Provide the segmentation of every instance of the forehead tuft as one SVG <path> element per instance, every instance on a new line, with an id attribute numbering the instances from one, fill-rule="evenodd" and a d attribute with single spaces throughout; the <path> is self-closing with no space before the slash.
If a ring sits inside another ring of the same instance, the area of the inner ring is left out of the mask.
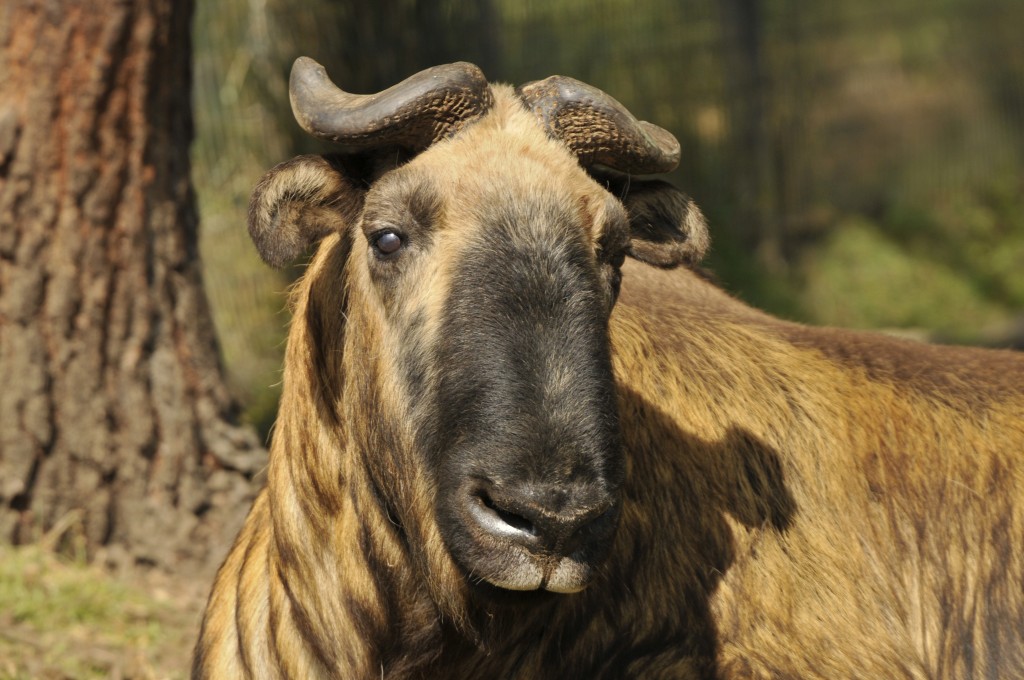
<path id="1" fill-rule="evenodd" d="M 433 168 L 442 174 L 455 173 L 467 180 L 474 177 L 465 170 L 479 170 L 485 175 L 498 174 L 508 175 L 528 184 L 565 180 L 586 181 L 588 177 L 570 150 L 562 142 L 549 138 L 540 123 L 522 104 L 509 86 L 495 86 L 495 105 L 488 114 L 453 138 L 435 145 L 422 154 L 422 162 L 442 166 Z M 543 169 L 547 173 L 539 175 L 529 172 Z"/>
<path id="2" fill-rule="evenodd" d="M 487 114 L 453 138 L 437 143 L 412 160 L 401 170 L 435 186 L 453 213 L 470 215 L 508 201 L 526 201 L 559 206 L 564 212 L 578 212 L 582 223 L 601 225 L 611 211 L 622 209 L 616 201 L 586 173 L 570 150 L 562 143 L 549 137 L 533 114 L 526 110 L 510 86 L 498 85 L 494 87 L 495 104 Z"/>

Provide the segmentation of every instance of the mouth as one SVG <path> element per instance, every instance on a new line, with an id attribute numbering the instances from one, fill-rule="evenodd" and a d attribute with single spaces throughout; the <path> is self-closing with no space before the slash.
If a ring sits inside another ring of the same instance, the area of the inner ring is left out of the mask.
<path id="1" fill-rule="evenodd" d="M 491 596 L 490 590 L 520 595 L 528 593 L 572 594 L 584 590 L 593 580 L 607 552 L 618 518 L 617 505 L 595 507 L 573 514 L 573 522 L 561 521 L 554 530 L 551 520 L 541 517 L 530 507 L 526 507 L 485 488 L 477 488 L 465 495 L 456 512 L 456 521 L 449 525 L 449 547 L 457 562 L 465 571 L 471 584 Z"/>
<path id="2" fill-rule="evenodd" d="M 569 594 L 583 591 L 592 581 L 594 569 L 588 564 L 572 556 L 563 557 L 535 555 L 518 548 L 508 546 L 489 552 L 486 559 L 475 562 L 474 568 L 469 570 L 473 582 L 486 584 L 505 591 L 525 592 L 540 591 L 563 594 Z"/>
<path id="3" fill-rule="evenodd" d="M 486 581 L 475 579 L 469 579 L 469 590 L 474 599 L 507 609 L 530 609 L 556 602 L 563 597 L 562 595 L 545 589 L 525 590 L 510 590 L 496 586 Z"/>

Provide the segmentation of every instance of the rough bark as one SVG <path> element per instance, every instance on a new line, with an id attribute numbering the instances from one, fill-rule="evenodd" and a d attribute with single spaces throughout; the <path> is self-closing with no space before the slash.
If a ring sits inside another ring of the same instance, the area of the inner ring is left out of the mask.
<path id="1" fill-rule="evenodd" d="M 236 425 L 236 409 L 226 389 L 200 273 L 195 202 L 189 177 L 188 148 L 193 135 L 190 102 L 190 24 L 193 3 L 174 0 L 130 0 L 125 2 L 4 0 L 0 8 L 0 541 L 27 542 L 72 516 L 89 551 L 167 567 L 210 566 L 224 554 L 251 499 L 252 480 L 266 458 L 250 430 Z"/>

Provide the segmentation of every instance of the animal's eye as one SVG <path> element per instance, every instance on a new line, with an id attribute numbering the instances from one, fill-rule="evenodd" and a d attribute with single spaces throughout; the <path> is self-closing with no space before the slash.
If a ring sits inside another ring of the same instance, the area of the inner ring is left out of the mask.
<path id="1" fill-rule="evenodd" d="M 371 245 L 379 255 L 386 256 L 392 255 L 400 250 L 404 244 L 404 238 L 397 232 L 390 229 L 385 229 L 374 235 L 371 240 Z"/>

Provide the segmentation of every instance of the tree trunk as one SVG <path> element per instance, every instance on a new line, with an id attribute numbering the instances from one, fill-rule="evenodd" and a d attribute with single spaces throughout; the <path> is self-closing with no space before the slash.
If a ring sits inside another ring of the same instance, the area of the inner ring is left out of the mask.
<path id="1" fill-rule="evenodd" d="M 126 2 L 6 0 L 0 6 L 0 541 L 27 542 L 72 517 L 81 530 L 73 533 L 90 552 L 168 567 L 209 567 L 225 554 L 252 496 L 253 479 L 266 457 L 250 430 L 236 425 L 236 408 L 226 389 L 200 273 L 195 202 L 189 176 L 188 150 L 193 135 L 190 105 L 192 3 L 175 0 L 131 0 Z"/>

